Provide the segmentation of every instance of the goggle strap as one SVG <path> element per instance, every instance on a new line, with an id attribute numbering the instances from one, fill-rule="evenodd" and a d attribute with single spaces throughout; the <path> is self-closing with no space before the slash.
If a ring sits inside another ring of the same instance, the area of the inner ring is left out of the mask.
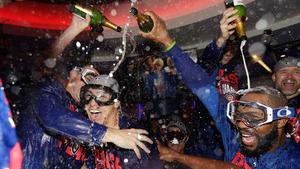
<path id="1" fill-rule="evenodd" d="M 286 107 L 282 108 L 277 108 L 273 109 L 273 120 L 275 120 L 283 118 L 291 118 L 295 117 L 295 108 L 289 107 Z"/>
<path id="2" fill-rule="evenodd" d="M 96 77 L 98 74 L 98 73 L 94 71 L 89 69 L 84 69 L 83 67 L 83 70 L 81 72 L 81 77 L 83 81 L 87 84 L 88 84 L 88 80 L 86 79 L 86 75 L 89 74 L 95 74 Z"/>

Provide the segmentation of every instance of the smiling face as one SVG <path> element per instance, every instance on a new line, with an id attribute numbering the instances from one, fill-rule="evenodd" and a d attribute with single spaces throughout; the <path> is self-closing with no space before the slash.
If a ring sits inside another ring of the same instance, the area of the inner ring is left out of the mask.
<path id="1" fill-rule="evenodd" d="M 97 89 L 90 88 L 85 92 L 84 97 L 87 101 L 85 103 L 85 109 L 90 120 L 96 123 L 105 125 L 106 126 L 114 128 L 118 128 L 118 102 L 108 102 L 111 100 L 112 96 L 111 94 L 105 92 L 105 91 Z M 102 104 L 106 102 L 112 103 L 108 105 L 106 104 Z"/>
<path id="2" fill-rule="evenodd" d="M 292 98 L 298 95 L 299 94 L 300 84 L 300 68 L 298 67 L 287 67 L 279 70 L 274 74 L 273 74 L 272 78 L 275 84 L 275 87 L 283 93 L 285 94 L 288 99 Z"/>
<path id="3" fill-rule="evenodd" d="M 239 132 L 238 139 L 239 144 L 241 148 L 242 153 L 249 156 L 256 156 L 263 153 L 267 152 L 274 148 L 274 144 L 278 142 L 279 136 L 278 128 L 277 124 L 280 120 L 269 123 L 256 127 L 250 127 L 246 125 L 245 121 L 242 119 L 236 122 L 236 126 Z M 273 107 L 271 104 L 268 96 L 264 94 L 251 93 L 242 97 L 240 101 L 254 102 L 258 102 L 268 106 Z M 237 111 L 243 115 L 252 114 L 251 118 L 255 119 L 256 118 L 260 118 L 263 113 L 262 110 L 256 108 L 243 106 L 239 106 Z"/>

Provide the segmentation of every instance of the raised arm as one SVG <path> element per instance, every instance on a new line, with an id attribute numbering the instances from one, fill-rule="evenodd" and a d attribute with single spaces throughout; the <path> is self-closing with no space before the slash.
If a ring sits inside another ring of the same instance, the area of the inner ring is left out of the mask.
<path id="1" fill-rule="evenodd" d="M 55 58 L 60 58 L 64 50 L 78 34 L 79 34 L 89 26 L 90 18 L 89 14 L 88 16 L 87 14 L 86 19 L 83 19 L 73 14 L 71 23 L 69 26 L 59 37 L 50 48 L 50 57 Z"/>
<path id="2" fill-rule="evenodd" d="M 228 154 L 231 154 L 233 148 L 231 142 L 234 134 L 234 130 L 232 129 L 230 124 L 226 117 L 226 109 L 227 103 L 224 97 L 220 96 L 219 92 L 216 90 L 215 83 L 215 78 L 210 77 L 203 68 L 197 64 L 193 62 L 191 58 L 187 55 L 177 46 L 175 41 L 170 37 L 165 24 L 155 13 L 149 12 L 148 15 L 150 15 L 153 20 L 154 24 L 153 30 L 149 33 L 140 33 L 145 37 L 161 43 L 165 46 L 167 51 L 167 55 L 171 57 L 174 62 L 176 67 L 178 71 L 181 75 L 184 82 L 201 101 L 205 106 L 214 120 L 216 126 L 221 133 L 224 146 L 226 153 L 226 160 L 229 161 L 230 160 Z"/>
<path id="3" fill-rule="evenodd" d="M 233 21 L 239 16 L 235 15 L 234 15 L 237 11 L 232 8 L 231 8 L 224 10 L 222 17 L 220 21 L 220 35 L 214 40 L 209 44 L 208 44 L 204 50 L 202 55 L 200 58 L 207 66 L 201 65 L 210 73 L 216 69 L 219 63 L 222 58 L 224 53 L 224 49 L 226 45 L 227 41 L 232 34 L 234 33 L 236 25 Z M 202 63 L 197 62 L 200 64 Z"/>

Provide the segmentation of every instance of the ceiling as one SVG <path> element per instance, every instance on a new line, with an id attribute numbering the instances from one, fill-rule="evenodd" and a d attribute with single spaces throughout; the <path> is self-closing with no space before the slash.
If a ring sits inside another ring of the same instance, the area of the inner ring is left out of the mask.
<path id="1" fill-rule="evenodd" d="M 29 28 L 57 30 L 64 30 L 69 24 L 71 20 L 71 14 L 68 10 L 67 4 L 63 3 L 47 3 L 39 1 L 35 1 L 23 0 L 24 1 L 13 2 L 0 9 L 0 23 Z M 200 17 L 194 18 L 196 17 L 185 19 L 187 15 L 193 14 L 213 6 L 216 4 L 222 4 L 224 0 L 190 0 L 186 3 L 188 1 L 182 0 L 151 0 L 147 1 L 137 1 L 133 4 L 141 11 L 153 10 L 160 16 L 169 22 L 170 20 L 174 22 L 176 18 L 180 18 L 180 24 L 173 24 L 174 27 L 182 26 L 196 21 Z M 93 6 L 99 9 L 111 20 L 119 25 L 124 26 L 128 22 L 129 10 L 132 2 L 128 0 L 124 1 L 115 1 L 111 3 L 102 4 Z M 109 30 L 108 30 L 105 32 L 107 38 L 119 37 L 122 35 Z M 131 25 L 135 26 L 136 22 L 132 22 Z"/>

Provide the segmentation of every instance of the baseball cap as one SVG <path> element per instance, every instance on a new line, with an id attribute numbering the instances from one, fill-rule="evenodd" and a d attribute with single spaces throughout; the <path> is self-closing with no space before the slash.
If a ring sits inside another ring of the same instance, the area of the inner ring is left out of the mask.
<path id="1" fill-rule="evenodd" d="M 170 143 L 175 145 L 178 144 L 182 143 L 188 136 L 186 127 L 185 127 L 184 123 L 183 123 L 179 121 L 170 121 L 167 127 L 166 135 L 165 137 L 166 141 Z M 175 127 L 179 129 L 180 131 L 169 130 L 174 127 Z"/>
<path id="2" fill-rule="evenodd" d="M 292 57 L 293 56 L 289 56 L 277 62 L 274 67 L 274 72 L 276 72 L 281 69 L 283 68 L 290 67 L 299 67 L 300 69 L 300 58 Z"/>
<path id="3" fill-rule="evenodd" d="M 171 127 L 176 127 L 179 128 L 186 136 L 188 133 L 186 127 L 184 123 L 180 121 L 170 121 L 167 126 L 167 129 Z"/>

